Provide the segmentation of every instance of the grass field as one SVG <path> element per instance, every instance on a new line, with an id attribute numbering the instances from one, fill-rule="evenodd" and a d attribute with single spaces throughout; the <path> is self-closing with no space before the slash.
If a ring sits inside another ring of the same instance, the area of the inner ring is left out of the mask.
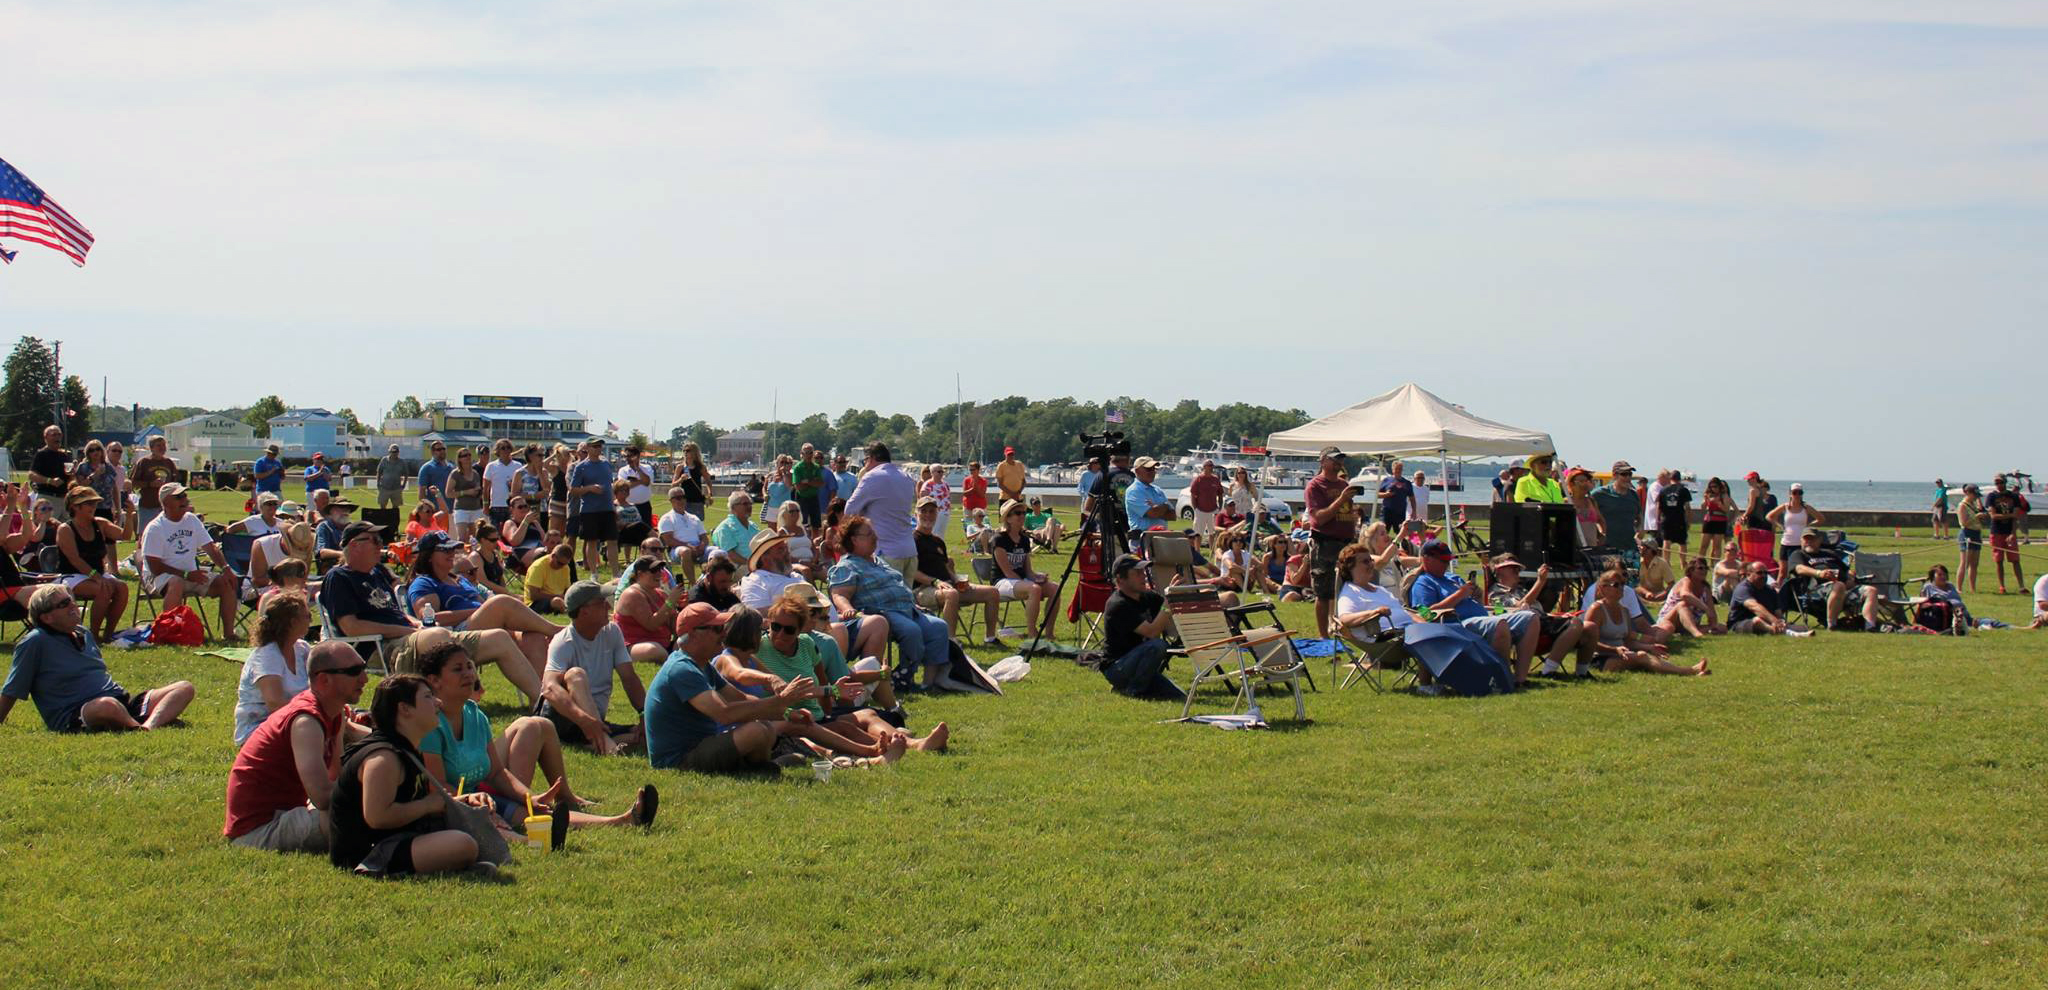
<path id="1" fill-rule="evenodd" d="M 814 781 L 738 782 L 651 771 L 641 758 L 570 757 L 576 788 L 617 811 L 650 779 L 665 796 L 655 829 L 577 833 L 563 855 L 525 854 L 502 883 L 360 881 L 317 859 L 232 850 L 219 838 L 237 666 L 177 649 L 110 653 L 115 676 L 133 689 L 186 677 L 200 686 L 185 728 L 146 734 L 55 737 L 25 704 L 0 728 L 0 930 L 14 986 L 206 985 L 547 986 L 1356 986 L 2040 986 L 2048 950 L 2043 638 L 2015 629 L 1962 639 L 1827 633 L 1808 641 L 1723 638 L 1690 647 L 1713 657 L 1714 677 L 1609 676 L 1478 701 L 1334 690 L 1321 667 L 1307 725 L 1254 734 L 1158 723 L 1179 708 L 1114 697 L 1096 673 L 1047 659 L 1004 697 L 913 699 L 913 728 L 944 719 L 955 728 L 952 752 Z M 2025 596 L 1971 598 L 1979 614 L 2024 623 Z M 1908 574 L 1955 554 L 1909 538 Z M 224 521 L 240 496 L 200 495 L 200 510 Z M 487 674 L 500 726 L 512 715 L 506 682 Z M 1291 626 L 1310 625 L 1307 606 L 1287 606 Z"/>

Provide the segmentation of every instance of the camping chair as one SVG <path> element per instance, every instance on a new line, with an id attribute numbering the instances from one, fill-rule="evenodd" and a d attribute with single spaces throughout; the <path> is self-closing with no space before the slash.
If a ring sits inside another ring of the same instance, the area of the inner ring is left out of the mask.
<path id="1" fill-rule="evenodd" d="M 345 635 L 336 621 L 331 615 L 324 598 L 325 590 L 324 584 L 321 593 L 314 596 L 321 625 L 321 640 L 347 643 L 356 648 L 358 654 L 362 653 L 361 645 L 368 643 L 372 649 L 365 659 L 366 663 L 381 676 L 387 676 L 390 672 L 389 662 L 386 656 L 383 637 L 374 634 L 354 636 Z"/>
<path id="2" fill-rule="evenodd" d="M 1914 624 L 1911 612 L 1912 601 L 1906 589 L 1903 574 L 1903 554 L 1864 552 L 1859 550 L 1852 555 L 1850 569 L 1855 573 L 1858 583 L 1883 596 L 1884 600 L 1878 608 L 1881 621 L 1895 625 L 1909 626 Z"/>
<path id="3" fill-rule="evenodd" d="M 242 615 L 254 612 L 259 604 L 261 596 L 251 593 L 248 584 L 256 536 L 243 532 L 222 534 L 219 543 L 228 567 L 242 582 L 240 602 Z"/>
<path id="4" fill-rule="evenodd" d="M 1781 570 L 1776 555 L 1778 545 L 1774 529 L 1765 528 L 1742 528 L 1737 537 L 1741 560 L 1745 563 L 1762 563 L 1770 575 L 1777 576 Z"/>
<path id="5" fill-rule="evenodd" d="M 1141 539 L 1142 550 L 1150 565 L 1151 586 L 1162 592 L 1174 586 L 1195 584 L 1197 580 L 1194 569 L 1194 541 L 1186 534 L 1161 530 L 1145 531 Z"/>
<path id="6" fill-rule="evenodd" d="M 1305 708 L 1297 677 L 1303 666 L 1283 630 L 1268 627 L 1245 634 L 1233 634 L 1216 589 L 1200 585 L 1173 587 L 1165 592 L 1167 608 L 1172 612 L 1174 631 L 1184 646 L 1175 652 L 1189 659 L 1193 668 L 1182 717 L 1190 717 L 1197 690 L 1203 682 L 1239 680 L 1231 712 L 1250 711 L 1256 704 L 1254 692 L 1261 683 L 1286 682 L 1293 691 L 1296 720 L 1305 720 Z"/>
<path id="7" fill-rule="evenodd" d="M 1340 690 L 1362 680 L 1378 694 L 1386 691 L 1381 672 L 1392 670 L 1396 675 L 1394 687 L 1397 691 L 1415 679 L 1414 657 L 1407 650 L 1404 638 L 1395 631 L 1386 629 L 1383 619 L 1375 618 L 1361 626 L 1344 628 L 1338 642 L 1347 648 L 1348 660 L 1334 654 L 1331 659 L 1331 678 L 1335 683 L 1340 662 L 1350 670 L 1339 686 Z"/>
<path id="8" fill-rule="evenodd" d="M 1280 617 L 1274 604 L 1269 601 L 1261 601 L 1225 609 L 1232 633 L 1243 634 L 1255 630 L 1275 629 L 1282 635 L 1276 640 L 1268 639 L 1252 644 L 1254 655 L 1259 659 L 1262 670 L 1281 670 L 1286 658 L 1276 655 L 1283 651 L 1291 656 L 1296 666 L 1290 677 L 1297 676 L 1307 679 L 1311 690 L 1318 690 L 1304 660 Z M 1253 620 L 1262 616 L 1265 622 L 1255 624 Z M 1269 682 L 1280 678 L 1276 675 L 1265 678 Z"/>
<path id="9" fill-rule="evenodd" d="M 1077 549 L 1072 576 L 1078 585 L 1078 591 L 1068 597 L 1066 608 L 1068 622 L 1080 626 L 1082 614 L 1091 613 L 1095 614 L 1079 646 L 1080 651 L 1086 652 L 1099 633 L 1102 611 L 1115 589 L 1103 575 L 1104 562 L 1099 538 L 1093 533 L 1083 536 L 1083 542 Z"/>
<path id="10" fill-rule="evenodd" d="M 137 574 L 137 584 L 133 616 L 138 620 L 136 624 L 152 624 L 159 615 L 165 597 L 163 593 L 150 591 L 153 579 L 139 544 L 130 557 Z M 189 595 L 185 604 L 198 614 L 209 639 L 214 637 L 213 621 L 204 601 L 194 606 Z M 147 610 L 147 619 L 143 618 L 145 606 Z"/>
<path id="11" fill-rule="evenodd" d="M 995 586 L 999 576 L 993 559 L 984 555 L 971 558 L 972 570 L 977 583 L 991 586 Z M 999 629 L 1008 626 L 1008 617 L 1011 607 L 1015 603 L 1014 599 L 1002 598 L 999 594 L 999 607 L 997 625 Z M 965 609 L 961 613 L 961 633 L 966 635 Z M 985 609 L 998 608 L 998 605 L 983 605 Z"/>

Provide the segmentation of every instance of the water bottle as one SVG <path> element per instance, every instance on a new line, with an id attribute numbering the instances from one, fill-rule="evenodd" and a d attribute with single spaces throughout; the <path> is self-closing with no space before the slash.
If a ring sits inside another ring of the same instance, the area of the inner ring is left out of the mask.
<path id="1" fill-rule="evenodd" d="M 426 627 L 435 625 L 435 610 L 432 604 L 428 604 L 424 606 L 423 623 Z"/>

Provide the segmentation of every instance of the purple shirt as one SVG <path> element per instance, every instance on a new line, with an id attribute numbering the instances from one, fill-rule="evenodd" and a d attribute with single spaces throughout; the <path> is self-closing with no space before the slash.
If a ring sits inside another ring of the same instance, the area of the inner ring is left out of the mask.
<path id="1" fill-rule="evenodd" d="M 865 472 L 847 502 L 847 515 L 863 515 L 871 521 L 877 537 L 877 554 L 883 558 L 898 559 L 916 556 L 914 506 L 917 489 L 917 482 L 893 462 L 884 462 Z"/>

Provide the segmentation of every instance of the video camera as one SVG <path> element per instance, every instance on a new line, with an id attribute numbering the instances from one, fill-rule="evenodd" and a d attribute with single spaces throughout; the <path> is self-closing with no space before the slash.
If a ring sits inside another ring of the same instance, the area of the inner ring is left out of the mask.
<path id="1" fill-rule="evenodd" d="M 1106 467 L 1113 457 L 1128 457 L 1131 452 L 1131 445 L 1122 431 L 1106 431 L 1100 434 L 1092 434 L 1081 432 L 1077 434 L 1084 447 L 1084 458 L 1099 458 Z"/>

